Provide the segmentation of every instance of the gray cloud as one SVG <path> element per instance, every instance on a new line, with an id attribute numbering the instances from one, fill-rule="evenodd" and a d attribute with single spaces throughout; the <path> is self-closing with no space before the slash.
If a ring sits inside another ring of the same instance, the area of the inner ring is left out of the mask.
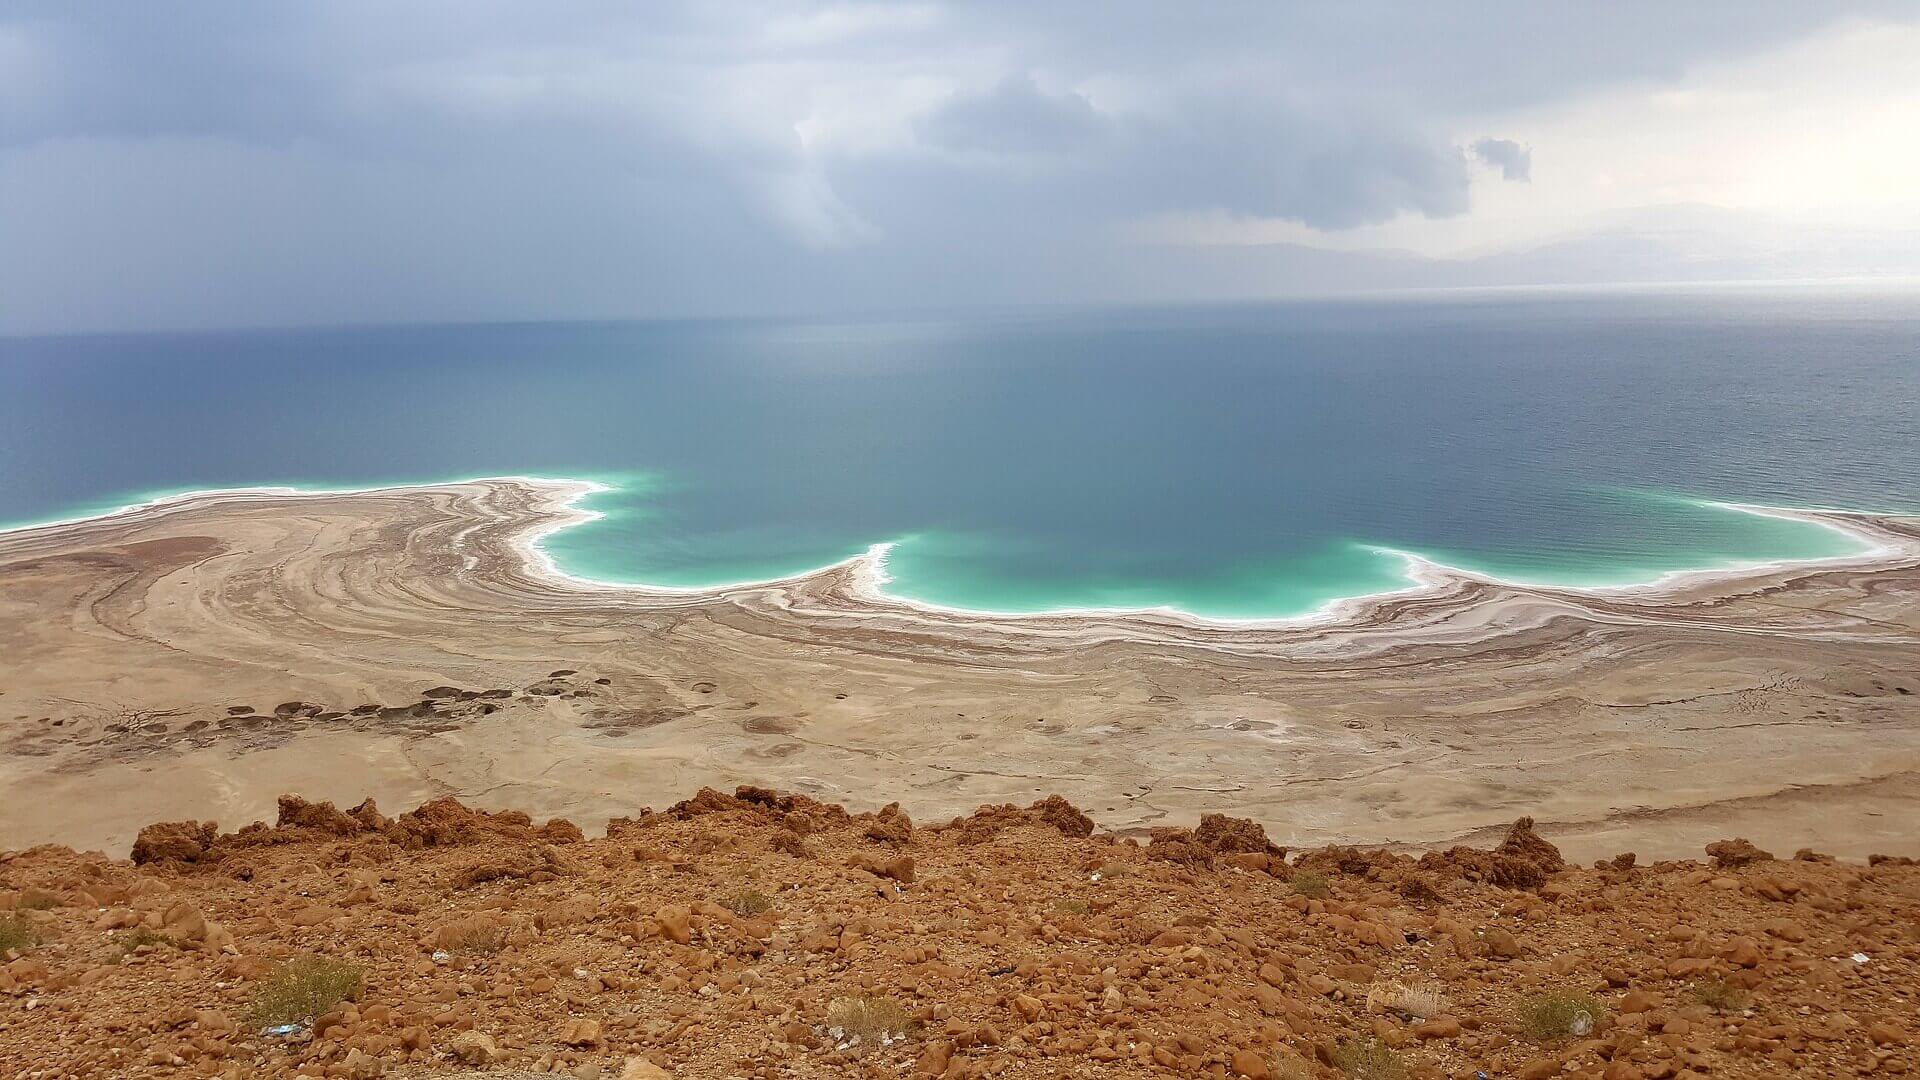
<path id="1" fill-rule="evenodd" d="M 1446 217 L 1469 209 L 1473 170 L 1452 136 L 1465 117 L 1554 100 L 1615 82 L 1668 79 L 1694 61 L 1784 42 L 1846 14 L 1836 5 L 1779 4 L 1553 7 L 1515 1 L 1460 11 L 1410 3 L 1170 6 L 1147 0 L 1036 5 L 685 0 L 636 6 L 604 0 L 276 3 L 212 0 L 188 8 L 17 0 L 0 13 L 0 331 L 379 320 L 760 313 L 1176 295 L 1188 284 L 1115 239 L 1129 221 L 1165 213 L 1227 211 L 1340 230 L 1409 214 Z M 1471 151 L 1512 179 L 1526 176 L 1525 150 L 1491 139 Z"/>
<path id="2" fill-rule="evenodd" d="M 1083 150 L 1109 133 L 1109 120 L 1098 113 L 1084 96 L 1074 92 L 1048 93 L 1040 88 L 1030 73 L 1009 76 L 985 92 L 953 97 L 921 118 L 915 129 L 929 143 L 954 150 L 1012 154 L 1065 154 Z"/>
<path id="3" fill-rule="evenodd" d="M 1483 137 L 1472 144 L 1470 148 L 1473 154 L 1487 165 L 1499 169 L 1504 180 L 1525 182 L 1530 180 L 1531 170 L 1531 149 L 1511 140 Z"/>

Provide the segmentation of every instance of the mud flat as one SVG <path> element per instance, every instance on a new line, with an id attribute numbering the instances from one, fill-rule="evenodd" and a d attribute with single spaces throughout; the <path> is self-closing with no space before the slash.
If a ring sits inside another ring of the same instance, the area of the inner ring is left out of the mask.
<path id="1" fill-rule="evenodd" d="M 104 517 L 0 533 L 0 847 L 55 842 L 124 853 L 141 825 L 160 819 L 269 820 L 279 792 L 406 806 L 441 796 L 592 822 L 708 786 L 758 782 L 865 809 L 893 801 L 927 818 L 1059 792 L 1123 834 L 1223 809 L 1261 821 L 1278 844 L 1448 844 L 1530 813 L 1578 860 L 1632 848 L 1644 857 L 1689 854 L 1729 834 L 1788 851 L 1808 845 L 1843 856 L 1920 852 L 1920 519 L 1839 515 L 1826 519 L 1877 545 L 1862 559 L 1674 579 L 1660 588 L 1592 592 L 1513 585 L 1426 566 L 1418 588 L 1345 606 L 1330 619 L 1235 625 L 1140 612 L 992 618 L 889 601 L 873 555 L 786 581 L 699 592 L 596 585 L 556 574 L 534 547 L 538 537 L 578 518 L 579 483 L 518 478 L 350 493 L 204 492 Z"/>

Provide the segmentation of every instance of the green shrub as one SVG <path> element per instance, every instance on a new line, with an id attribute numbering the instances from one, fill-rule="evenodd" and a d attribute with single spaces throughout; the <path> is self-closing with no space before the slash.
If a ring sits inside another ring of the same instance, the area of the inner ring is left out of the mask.
<path id="1" fill-rule="evenodd" d="M 27 920 L 19 916 L 0 917 L 0 955 L 12 950 L 24 950 L 38 944 L 39 939 L 37 931 Z"/>
<path id="2" fill-rule="evenodd" d="M 364 987 L 364 973 L 357 964 L 318 956 L 295 959 L 284 964 L 267 979 L 256 994 L 250 1020 L 258 1026 L 294 1023 L 309 1023 L 344 1001 L 358 1001 Z"/>
<path id="3" fill-rule="evenodd" d="M 1596 1029 L 1605 1015 L 1605 1006 L 1590 994 L 1576 991 L 1556 991 L 1528 997 L 1519 1004 L 1518 1015 L 1522 1031 L 1534 1040 L 1546 1041 L 1587 1034 Z"/>
<path id="4" fill-rule="evenodd" d="M 142 927 L 117 936 L 114 940 L 123 955 L 129 954 L 144 946 L 156 946 L 178 947 L 178 942 L 170 936 Z"/>
<path id="5" fill-rule="evenodd" d="M 1408 1075 L 1408 1069 L 1391 1048 L 1373 1037 L 1341 1043 L 1332 1056 L 1334 1065 L 1354 1080 L 1404 1080 Z"/>
<path id="6" fill-rule="evenodd" d="M 764 892 L 750 888 L 739 891 L 726 899 L 725 906 L 739 917 L 750 918 L 769 911 L 774 907 L 774 900 Z"/>
<path id="7" fill-rule="evenodd" d="M 1693 989 L 1693 995 L 1696 1001 L 1719 1012 L 1730 1012 L 1743 1010 L 1749 1002 L 1749 996 L 1746 991 L 1720 979 L 1709 979 L 1696 984 Z"/>
<path id="8" fill-rule="evenodd" d="M 839 1033 L 839 1038 L 873 1047 L 889 1039 L 906 1036 L 911 1026 L 911 1019 L 904 1008 L 889 998 L 864 995 L 832 999 L 828 1007 L 827 1028 Z"/>
<path id="9" fill-rule="evenodd" d="M 1294 893 L 1310 898 L 1323 899 L 1331 895 L 1331 887 L 1327 878 L 1321 874 L 1309 872 L 1301 872 L 1293 875 L 1290 881 L 1290 885 Z"/>

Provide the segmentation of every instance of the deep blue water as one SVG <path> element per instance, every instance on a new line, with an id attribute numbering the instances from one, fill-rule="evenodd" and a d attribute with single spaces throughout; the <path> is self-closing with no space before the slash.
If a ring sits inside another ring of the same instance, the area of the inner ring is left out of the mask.
<path id="1" fill-rule="evenodd" d="M 170 490 L 283 483 L 334 486 L 516 474 L 583 476 L 617 485 L 592 503 L 609 516 L 548 541 L 561 566 L 591 576 L 685 586 L 804 571 L 894 539 L 895 593 L 993 611 L 1161 603 L 1216 616 L 1295 614 L 1331 598 L 1398 586 L 1402 565 L 1380 545 L 1521 579 L 1584 584 L 1644 580 L 1671 569 L 1844 552 L 1847 542 L 1826 530 L 1700 506 L 1698 498 L 1871 509 L 1920 509 L 1920 299 L 1838 294 L 1617 294 L 1207 307 L 824 323 L 728 322 L 491 325 L 0 339 L 0 522 L 21 523 L 104 509 Z"/>

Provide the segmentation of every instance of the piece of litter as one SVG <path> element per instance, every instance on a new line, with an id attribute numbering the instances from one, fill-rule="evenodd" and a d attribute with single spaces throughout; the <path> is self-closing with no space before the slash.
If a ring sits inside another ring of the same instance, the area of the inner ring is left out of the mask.
<path id="1" fill-rule="evenodd" d="M 267 1037 L 285 1037 L 299 1033 L 303 1027 L 295 1022 L 266 1027 L 262 1029 L 260 1035 Z"/>
<path id="2" fill-rule="evenodd" d="M 1857 964 L 1864 964 L 1869 962 L 1870 958 L 1867 954 L 1857 952 L 1852 955 L 1851 959 Z"/>

